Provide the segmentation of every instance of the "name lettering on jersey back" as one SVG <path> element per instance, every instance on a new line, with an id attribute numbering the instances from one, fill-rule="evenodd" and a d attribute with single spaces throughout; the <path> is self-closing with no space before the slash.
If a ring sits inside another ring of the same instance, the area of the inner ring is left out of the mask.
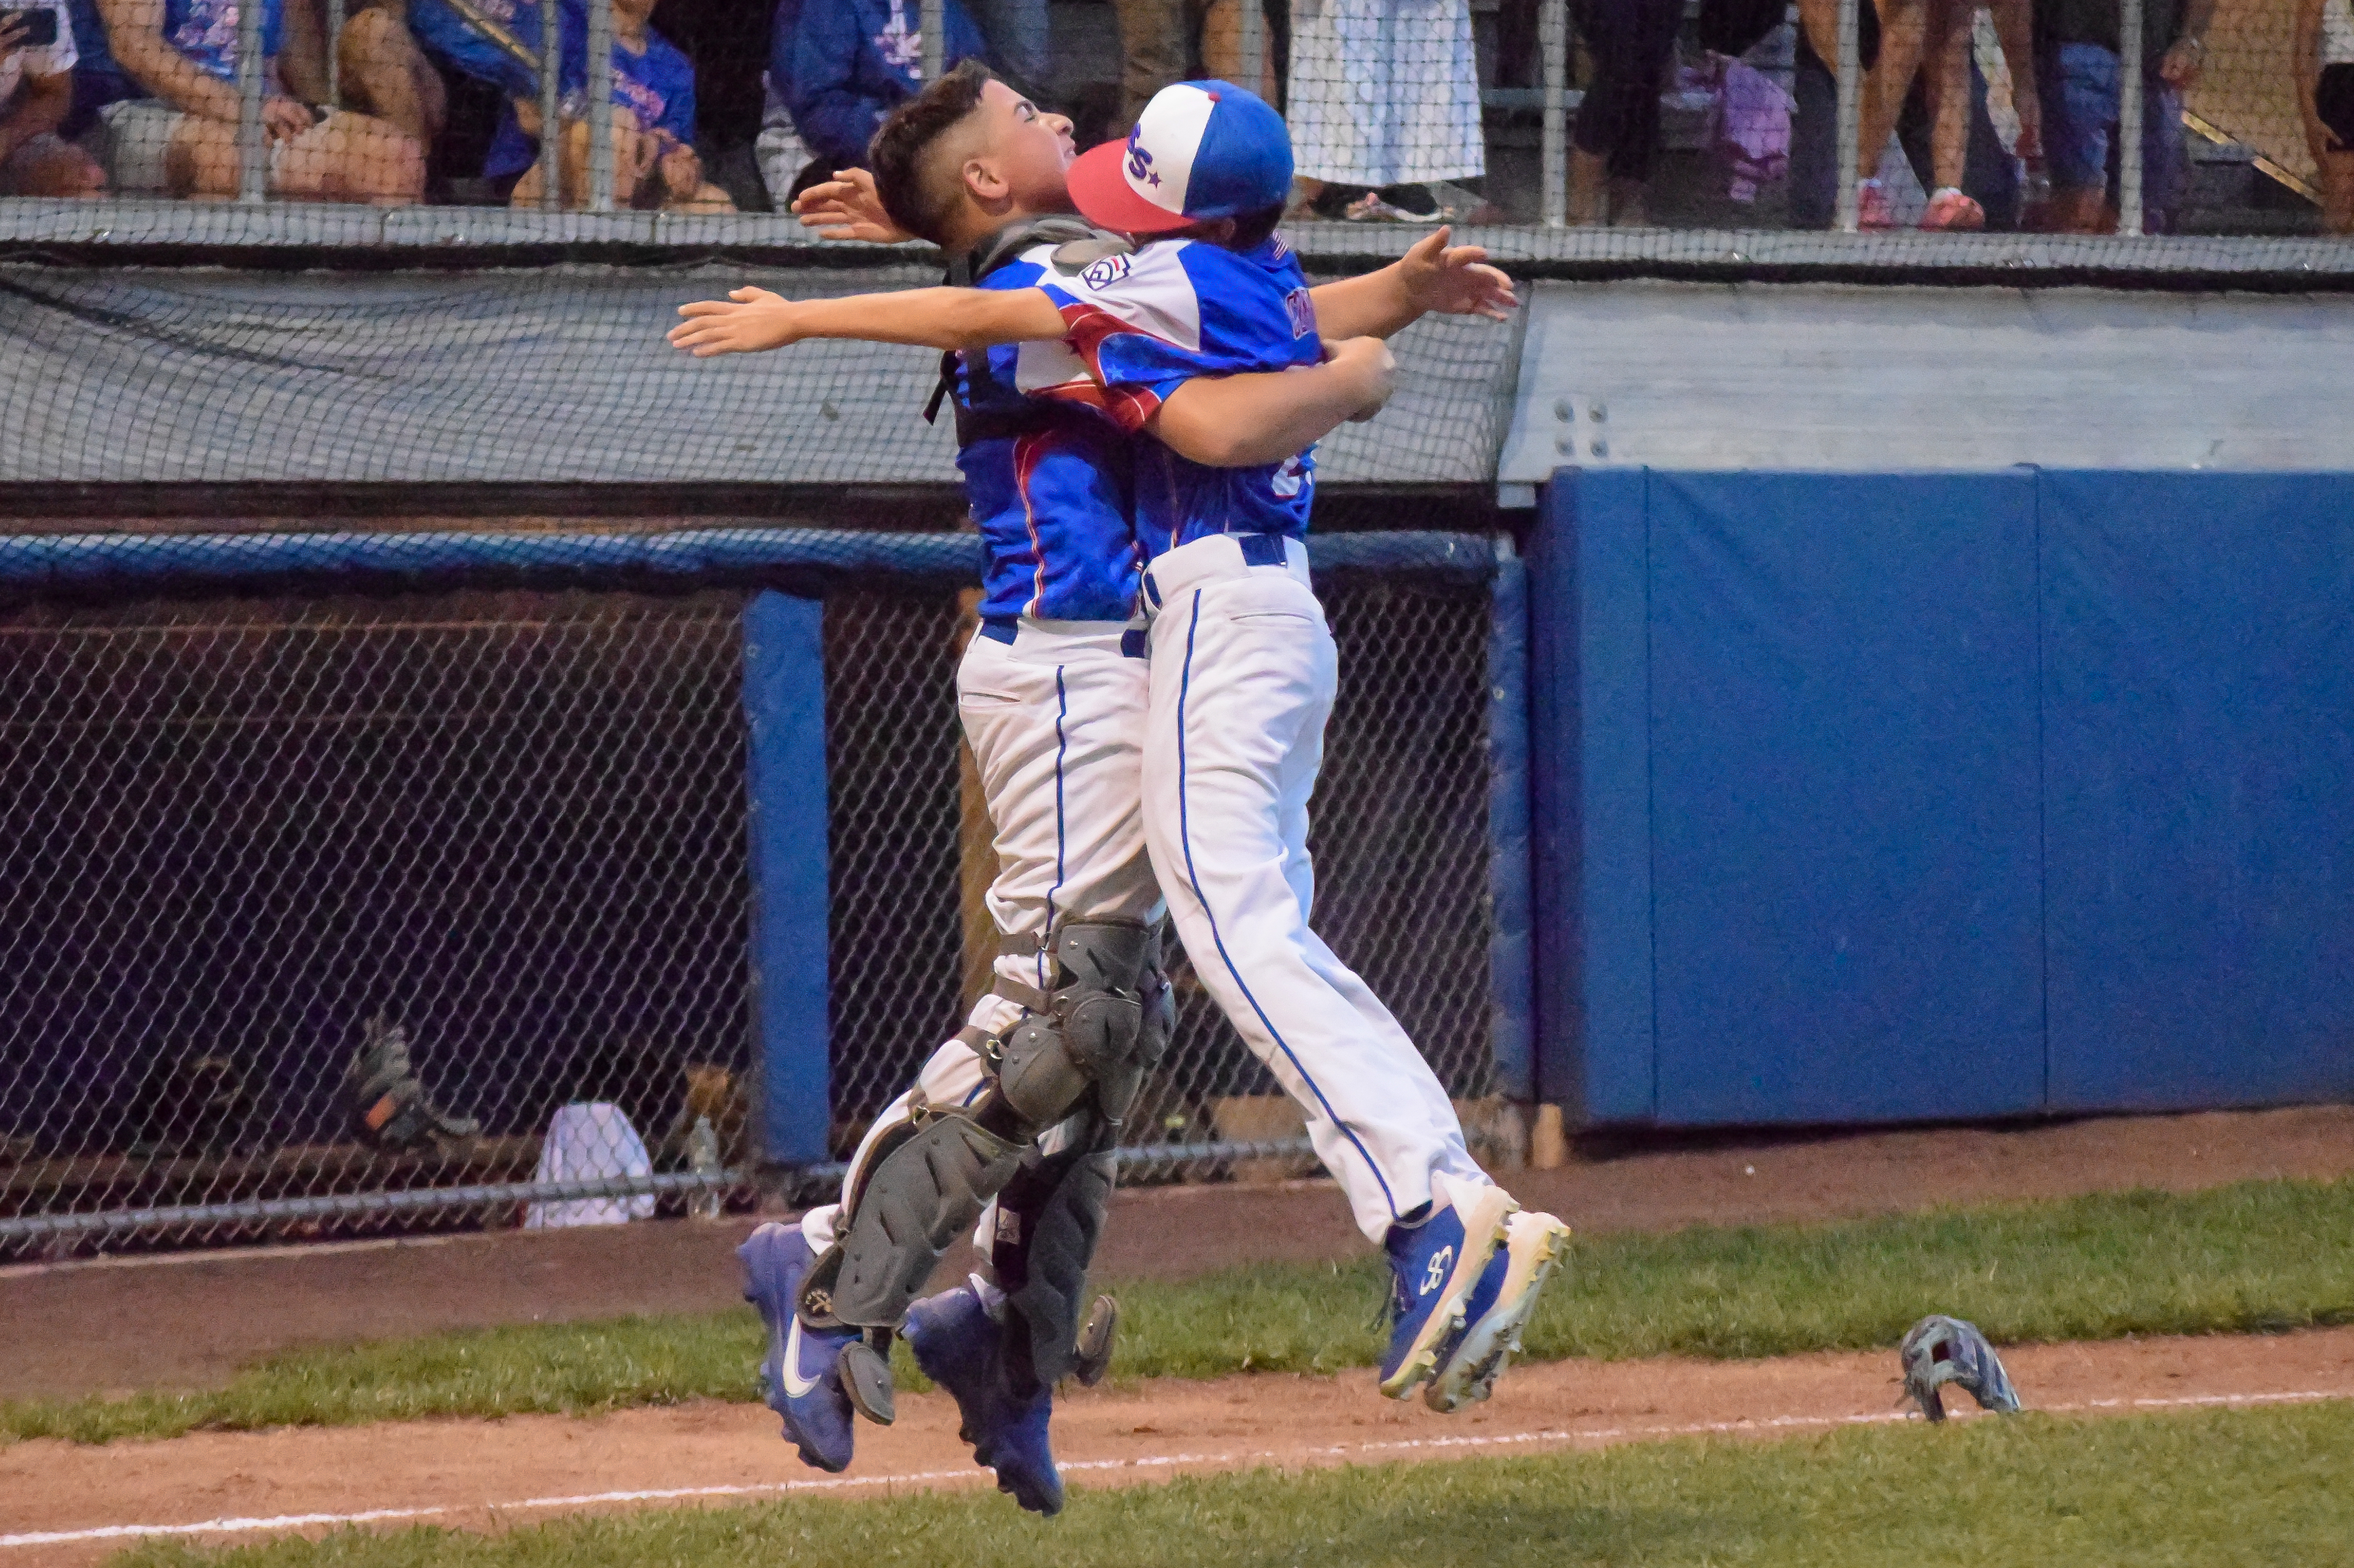
<path id="1" fill-rule="evenodd" d="M 1297 338 L 1313 335 L 1317 331 L 1314 305 L 1309 290 L 1303 287 L 1293 290 L 1286 296 L 1285 304 L 1293 336 Z"/>

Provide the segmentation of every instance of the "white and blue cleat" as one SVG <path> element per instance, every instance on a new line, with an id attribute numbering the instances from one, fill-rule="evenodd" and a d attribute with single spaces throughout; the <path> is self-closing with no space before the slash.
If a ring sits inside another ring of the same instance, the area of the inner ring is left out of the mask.
<path id="1" fill-rule="evenodd" d="M 997 1472 L 999 1489 L 1011 1495 L 1023 1510 L 1051 1517 L 1062 1510 L 1065 1493 L 1048 1439 L 1053 1390 L 1041 1384 L 1025 1393 L 1009 1387 L 1002 1327 L 991 1312 L 976 1283 L 916 1302 L 908 1310 L 902 1332 L 921 1371 L 955 1398 L 961 1419 L 960 1437 L 973 1448 L 975 1462 Z"/>
<path id="2" fill-rule="evenodd" d="M 1505 1224 L 1504 1240 L 1491 1257 L 1467 1301 L 1463 1326 L 1441 1351 L 1423 1398 L 1429 1407 L 1445 1414 L 1490 1396 L 1495 1383 L 1521 1347 L 1522 1334 L 1534 1311 L 1544 1285 L 1566 1254 L 1571 1236 L 1570 1228 L 1552 1214 L 1524 1210 L 1511 1214 Z"/>
<path id="3" fill-rule="evenodd" d="M 798 1294 L 815 1256 L 798 1226 L 771 1222 L 759 1226 L 737 1251 L 745 1271 L 745 1297 L 757 1307 L 768 1330 L 768 1351 L 761 1366 L 765 1403 L 783 1418 L 783 1436 L 797 1446 L 802 1461 L 826 1472 L 841 1472 L 852 1460 L 854 1445 L 852 1404 L 842 1379 L 840 1362 L 843 1350 L 859 1337 L 853 1329 L 811 1330 L 804 1325 L 796 1308 Z"/>
<path id="4" fill-rule="evenodd" d="M 1379 1368 L 1379 1386 L 1384 1395 L 1401 1399 L 1437 1370 L 1442 1352 L 1464 1328 L 1469 1297 L 1504 1239 L 1505 1226 L 1518 1206 L 1503 1190 L 1486 1183 L 1449 1183 L 1435 1179 L 1433 1202 L 1422 1218 L 1392 1225 L 1384 1246 L 1393 1273 L 1390 1342 Z"/>

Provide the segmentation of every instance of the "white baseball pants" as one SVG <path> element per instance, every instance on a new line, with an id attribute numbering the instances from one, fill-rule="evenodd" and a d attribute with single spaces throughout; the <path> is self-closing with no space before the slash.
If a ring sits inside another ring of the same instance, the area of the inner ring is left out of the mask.
<path id="1" fill-rule="evenodd" d="M 1147 699 L 1147 661 L 1124 653 L 1125 624 L 1022 620 L 1006 641 L 1001 630 L 985 626 L 974 634 L 958 672 L 959 713 L 991 813 L 999 867 L 986 901 L 1001 932 L 1044 938 L 1051 925 L 1074 917 L 1157 921 L 1162 904 L 1145 847 L 1139 789 Z M 863 1138 L 843 1181 L 845 1202 L 855 1193 L 876 1143 L 920 1104 L 962 1106 L 978 1098 L 987 1083 L 979 1055 L 960 1040 L 950 1039 L 927 1061 L 913 1087 L 886 1108 Z M 990 1033 L 1008 1028 L 1021 1016 L 1021 1006 L 993 992 L 980 999 L 967 1022 Z M 1034 989 L 1044 989 L 1046 959 L 1043 955 L 998 958 L 997 973 Z M 825 1205 L 803 1216 L 803 1234 L 815 1251 L 831 1245 L 841 1205 Z M 1058 1146 L 1058 1128 L 1040 1140 L 1050 1152 Z M 983 1236 L 992 1234 L 993 1210 L 982 1221 Z"/>
<path id="2" fill-rule="evenodd" d="M 1147 573 L 1150 655 L 1150 711 L 1144 743 L 1144 831 L 1153 866 L 1193 969 L 1253 1051 L 1302 1108 L 1318 1154 L 1343 1188 L 1361 1230 L 1378 1244 L 1394 1220 L 1432 1200 L 1432 1175 L 1484 1184 L 1444 1088 L 1388 1010 L 1310 927 L 1314 880 L 1308 851 L 1308 811 L 1337 683 L 1334 642 L 1310 583 L 1304 544 L 1255 539 L 1249 548 L 1269 564 L 1250 565 L 1240 535 L 1202 538 L 1159 557 Z"/>

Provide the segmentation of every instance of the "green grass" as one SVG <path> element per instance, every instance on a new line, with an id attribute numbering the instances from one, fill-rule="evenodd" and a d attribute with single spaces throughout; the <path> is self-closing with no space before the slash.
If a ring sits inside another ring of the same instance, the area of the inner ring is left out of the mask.
<path id="1" fill-rule="evenodd" d="M 2190 1195 L 2128 1193 L 1834 1224 L 1581 1237 L 1565 1283 L 1553 1287 L 1525 1340 L 1532 1357 L 1753 1356 L 1893 1345 L 1917 1317 L 1935 1309 L 1975 1319 L 2000 1342 L 2108 1339 L 2133 1333 L 2264 1331 L 2354 1321 L 2354 1181 L 2245 1183 Z M 271 1357 L 216 1392 L 0 1405 L 0 1441 L 44 1436 L 90 1442 L 216 1429 L 531 1413 L 577 1414 L 702 1398 L 752 1399 L 760 1331 L 750 1311 L 482 1330 Z M 1253 1266 L 1181 1284 L 1133 1282 L 1118 1287 L 1125 1308 L 1116 1376 L 1211 1377 L 1248 1370 L 1330 1372 L 1373 1363 L 1381 1266 L 1371 1261 L 1348 1266 Z"/>
<path id="2" fill-rule="evenodd" d="M 1246 1564 L 1510 1568 L 1602 1564 L 1742 1568 L 2000 1568 L 2341 1563 L 2354 1549 L 2354 1406 L 2341 1404 L 2244 1412 L 2082 1421 L 2040 1417 L 1882 1427 L 1766 1444 L 1675 1442 L 1575 1454 L 1318 1472 L 1205 1477 L 1116 1491 L 1076 1492 L 1063 1518 L 1039 1522 L 986 1490 L 863 1501 L 808 1498 L 748 1508 L 565 1519 L 493 1538 L 422 1527 L 392 1535 L 355 1531 L 213 1552 L 174 1544 L 142 1547 L 113 1560 L 116 1568 L 755 1568 L 769 1564 L 969 1564 L 975 1568 L 1219 1568 Z"/>

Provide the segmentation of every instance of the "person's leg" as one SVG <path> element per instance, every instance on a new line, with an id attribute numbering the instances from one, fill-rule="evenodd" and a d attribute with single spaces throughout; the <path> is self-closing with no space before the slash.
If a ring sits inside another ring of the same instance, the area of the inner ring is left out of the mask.
<path id="1" fill-rule="evenodd" d="M 338 110 L 298 135 L 272 144 L 268 152 L 270 193 L 286 199 L 364 202 L 375 205 L 404 205 L 420 200 L 425 175 L 422 146 L 384 121 Z M 170 150 L 175 194 L 207 196 L 233 196 L 239 187 L 239 165 L 235 123 L 184 116 Z"/>
<path id="2" fill-rule="evenodd" d="M 1858 177 L 1872 179 L 1909 96 L 1914 92 L 1925 39 L 1927 0 L 1887 0 L 1878 7 L 1881 46 L 1873 66 L 1865 75 L 1861 90 Z"/>
<path id="3" fill-rule="evenodd" d="M 391 0 L 350 16 L 335 43 L 343 106 L 375 116 L 421 143 L 429 143 L 447 121 L 446 88 L 405 26 L 406 0 Z"/>
<path id="4" fill-rule="evenodd" d="M 1245 83 L 1242 53 L 1243 10 L 1246 5 L 1263 7 L 1266 0 L 1213 0 L 1204 10 L 1200 31 L 1200 53 L 1205 76 L 1245 84 L 1272 105 L 1279 101 L 1272 31 L 1262 17 L 1260 80 Z"/>
<path id="5" fill-rule="evenodd" d="M 1160 89 L 1187 78 L 1193 51 L 1192 26 L 1187 0 L 1113 0 L 1122 47 L 1122 109 L 1114 132 L 1125 135 L 1144 106 Z"/>
<path id="6" fill-rule="evenodd" d="M 1932 191 L 1961 188 L 1967 157 L 1970 117 L 1971 38 L 1971 9 L 1959 0 L 1927 0 L 1922 76 L 1933 121 L 1931 140 Z"/>
<path id="7" fill-rule="evenodd" d="M 1797 43 L 1793 81 L 1794 105 L 1787 179 L 1788 225 L 1794 229 L 1828 230 L 1835 219 L 1838 178 L 1837 79 L 1802 32 Z"/>
<path id="8" fill-rule="evenodd" d="M 16 147 L 0 166 L 0 196 L 41 196 L 69 198 L 93 197 L 106 193 L 106 175 L 96 159 L 79 146 L 49 133 L 30 138 Z"/>
<path id="9" fill-rule="evenodd" d="M 1633 78 L 1638 89 L 1611 160 L 1613 223 L 1621 227 L 1648 226 L 1648 182 L 1659 135 L 1660 93 L 1683 16 L 1681 0 L 1639 0 Z"/>
<path id="10" fill-rule="evenodd" d="M 2057 232 L 2098 233 L 2107 225 L 2104 213 L 2115 81 L 2115 55 L 2095 45 L 2063 44 L 2042 52 L 2038 60 L 2044 142 L 2052 188 L 2050 225 Z"/>
<path id="11" fill-rule="evenodd" d="M 1633 80 L 1641 49 L 1639 13 L 1646 0 L 1587 0 L 1574 12 L 1595 69 L 1576 111 L 1570 137 L 1570 222 L 1580 225 L 1605 222 L 1609 217 L 1607 180 L 1617 172 L 1619 150 L 1638 111 L 1639 84 Z"/>
<path id="12" fill-rule="evenodd" d="M 1191 588 L 1161 608 L 1152 628 L 1151 694 L 1145 757 L 1145 825 L 1153 863 L 1197 975 L 1250 1047 L 1302 1108 L 1316 1151 L 1344 1189 L 1360 1228 L 1377 1242 L 1434 1199 L 1433 1177 L 1484 1184 L 1442 1087 L 1394 1018 L 1310 930 L 1301 896 L 1310 887 L 1304 811 L 1334 693 L 1334 649 L 1319 605 L 1302 579 L 1265 569 Z"/>
<path id="13" fill-rule="evenodd" d="M 1988 83 L 1974 54 L 1970 66 L 1971 109 L 1962 190 L 1978 204 L 1989 230 L 2010 231 L 2019 228 L 2021 198 L 2020 160 L 2004 147 L 1988 111 Z M 2025 92 L 2030 100 L 2034 95 L 2031 83 Z"/>
<path id="14" fill-rule="evenodd" d="M 2178 231 L 2189 184 L 2189 162 L 2182 115 L 2182 96 L 2152 69 L 2146 73 L 2143 132 L 2144 233 L 2170 234 Z"/>
<path id="15" fill-rule="evenodd" d="M 2318 170 L 2324 228 L 2334 235 L 2354 233 L 2354 64 L 2334 63 L 2322 66 L 2314 85 L 2313 115 L 2308 128 L 2311 149 Z"/>

